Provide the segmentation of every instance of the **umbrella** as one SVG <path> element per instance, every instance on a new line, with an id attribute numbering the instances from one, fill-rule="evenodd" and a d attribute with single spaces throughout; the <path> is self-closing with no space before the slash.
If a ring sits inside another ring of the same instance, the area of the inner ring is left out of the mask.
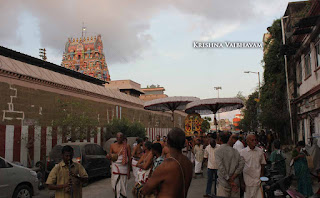
<path id="1" fill-rule="evenodd" d="M 145 102 L 144 107 L 144 109 L 155 111 L 171 111 L 172 113 L 172 117 L 173 125 L 174 127 L 174 111 L 177 110 L 185 110 L 186 105 L 191 102 L 195 101 L 200 100 L 199 98 L 195 97 L 190 97 L 177 96 L 173 97 L 169 97 L 157 99 Z"/>
<path id="2" fill-rule="evenodd" d="M 185 112 L 189 114 L 192 113 L 198 113 L 202 115 L 213 114 L 215 114 L 215 122 L 216 120 L 216 113 L 219 112 L 225 112 L 234 110 L 242 108 L 244 105 L 242 100 L 237 98 L 214 98 L 210 99 L 205 99 L 192 102 L 188 104 L 187 104 Z M 217 129 L 217 123 L 215 123 L 216 127 L 216 131 Z"/>

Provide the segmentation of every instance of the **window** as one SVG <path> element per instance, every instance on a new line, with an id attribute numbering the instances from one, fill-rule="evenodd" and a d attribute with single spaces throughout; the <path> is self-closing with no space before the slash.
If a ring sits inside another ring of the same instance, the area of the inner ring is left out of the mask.
<path id="1" fill-rule="evenodd" d="M 311 54 L 310 52 L 306 54 L 304 58 L 305 62 L 305 79 L 309 77 L 311 74 Z"/>
<path id="2" fill-rule="evenodd" d="M 8 163 L 4 160 L 0 158 L 0 168 L 9 168 L 14 167 Z"/>
<path id="3" fill-rule="evenodd" d="M 4 160 L 0 158 L 0 168 L 5 168 L 6 166 L 6 164 Z"/>
<path id="4" fill-rule="evenodd" d="M 105 153 L 103 149 L 101 149 L 103 148 L 99 146 L 94 144 L 89 144 L 85 146 L 85 151 L 86 155 L 105 155 Z"/>
<path id="5" fill-rule="evenodd" d="M 55 145 L 50 153 L 50 159 L 54 160 L 55 161 L 60 161 L 62 157 L 62 150 L 63 146 L 59 145 Z M 69 145 L 73 148 L 74 152 L 74 156 L 73 156 L 74 158 L 81 157 L 80 151 L 80 147 L 76 145 Z"/>
<path id="6" fill-rule="evenodd" d="M 302 64 L 300 61 L 298 65 L 297 64 L 296 75 L 297 79 L 297 83 L 300 84 L 302 83 Z"/>
<path id="7" fill-rule="evenodd" d="M 316 67 L 317 69 L 320 65 L 320 42 L 318 42 L 318 44 L 316 46 Z"/>

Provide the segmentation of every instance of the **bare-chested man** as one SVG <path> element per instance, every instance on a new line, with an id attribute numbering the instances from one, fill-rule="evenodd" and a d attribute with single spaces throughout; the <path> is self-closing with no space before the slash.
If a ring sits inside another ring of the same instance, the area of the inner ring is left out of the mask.
<path id="1" fill-rule="evenodd" d="M 163 147 L 162 152 L 162 157 L 165 159 L 169 157 L 170 157 L 170 151 L 168 146 L 167 145 Z"/>
<path id="2" fill-rule="evenodd" d="M 167 137 L 165 136 L 163 136 L 163 141 L 162 141 L 163 143 L 162 147 L 167 146 Z"/>
<path id="3" fill-rule="evenodd" d="M 187 193 L 192 179 L 192 165 L 188 158 L 182 154 L 182 149 L 185 145 L 185 133 L 179 128 L 173 128 L 168 135 L 168 144 L 170 151 L 170 157 L 164 160 L 164 162 L 159 166 L 157 168 L 142 189 L 142 194 L 146 195 L 152 193 L 156 188 L 160 188 L 157 198 L 183 198 L 187 197 Z"/>
<path id="4" fill-rule="evenodd" d="M 142 147 L 143 143 L 143 140 L 140 138 L 138 138 L 137 141 L 137 145 L 133 148 L 132 157 L 132 166 L 133 174 L 135 178 L 135 182 L 139 182 L 138 181 L 137 173 L 139 168 L 136 166 L 141 157 L 143 153 Z"/>
<path id="5" fill-rule="evenodd" d="M 125 197 L 127 196 L 127 180 L 130 179 L 130 169 L 131 161 L 130 163 L 131 155 L 131 149 L 129 145 L 125 142 L 124 141 L 124 137 L 123 133 L 119 132 L 116 137 L 117 138 L 117 142 L 111 145 L 110 149 L 110 153 L 107 157 L 110 159 L 114 157 L 116 155 L 118 156 L 116 161 L 112 162 L 112 173 L 111 184 L 116 196 L 116 198 Z"/>
<path id="6" fill-rule="evenodd" d="M 161 145 L 161 142 L 160 135 L 157 135 L 156 138 L 156 140 L 152 142 L 155 143 L 160 143 Z"/>
<path id="7" fill-rule="evenodd" d="M 152 144 L 150 141 L 148 141 L 143 144 L 144 153 L 136 165 L 139 170 L 138 171 L 138 183 L 142 184 L 146 182 L 148 178 L 151 168 L 153 160 L 153 155 L 151 149 Z"/>

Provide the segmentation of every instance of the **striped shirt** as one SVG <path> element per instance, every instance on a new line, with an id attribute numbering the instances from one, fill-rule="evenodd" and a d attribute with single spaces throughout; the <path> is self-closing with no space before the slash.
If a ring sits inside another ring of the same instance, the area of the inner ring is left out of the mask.
<path id="1" fill-rule="evenodd" d="M 208 145 L 205 150 L 204 157 L 204 158 L 208 158 L 208 169 L 217 169 L 217 166 L 215 162 L 215 151 L 218 147 L 219 149 L 219 146 L 221 145 L 217 144 L 216 145 L 213 149 L 211 145 Z"/>

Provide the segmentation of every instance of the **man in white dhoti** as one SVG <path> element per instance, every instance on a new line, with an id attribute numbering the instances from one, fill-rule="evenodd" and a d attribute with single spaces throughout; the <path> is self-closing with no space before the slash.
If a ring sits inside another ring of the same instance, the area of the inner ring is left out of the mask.
<path id="1" fill-rule="evenodd" d="M 131 151 L 130 147 L 127 143 L 123 141 L 124 137 L 121 132 L 117 133 L 117 142 L 111 145 L 110 150 L 110 154 L 108 154 L 108 158 L 113 160 L 112 161 L 112 171 L 111 184 L 113 189 L 115 193 L 115 198 L 120 198 L 127 197 L 127 179 L 130 179 L 130 167 Z"/>
<path id="2" fill-rule="evenodd" d="M 141 157 L 143 153 L 142 147 L 143 143 L 142 139 L 140 138 L 138 138 L 137 141 L 137 145 L 133 148 L 132 157 L 132 168 L 133 174 L 135 178 L 135 182 L 138 182 L 138 178 L 137 173 L 139 169 L 137 166 L 137 164 Z"/>
<path id="3" fill-rule="evenodd" d="M 240 151 L 240 155 L 244 160 L 245 161 L 245 165 L 243 171 L 243 177 L 245 184 L 245 190 L 244 197 L 247 198 L 262 198 L 263 196 L 262 192 L 261 185 L 260 177 L 264 175 L 264 166 L 266 162 L 263 151 L 260 148 L 256 147 L 257 141 L 256 136 L 252 134 L 251 134 L 247 136 L 247 142 L 248 146 Z"/>
<path id="4" fill-rule="evenodd" d="M 201 145 L 201 141 L 200 139 L 196 139 L 196 144 L 193 151 L 195 156 L 195 177 L 194 175 L 195 179 L 198 174 L 199 174 L 203 175 L 202 168 L 202 164 L 204 157 L 204 151 L 202 143 Z"/>

